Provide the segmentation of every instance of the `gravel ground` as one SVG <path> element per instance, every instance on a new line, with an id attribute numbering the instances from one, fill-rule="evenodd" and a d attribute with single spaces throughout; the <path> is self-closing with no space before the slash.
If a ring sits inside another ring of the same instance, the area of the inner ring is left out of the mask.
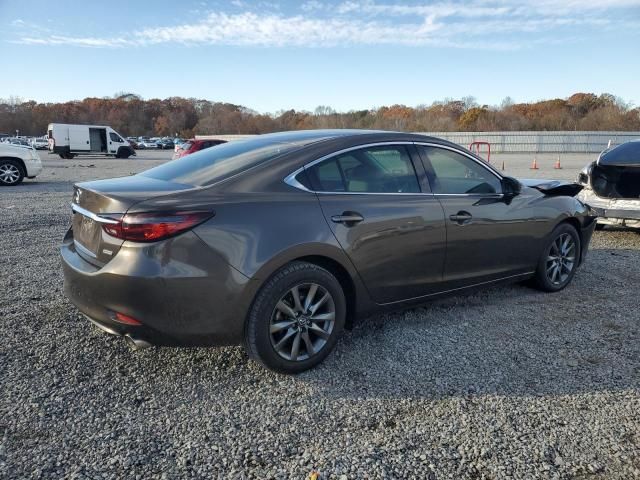
<path id="1" fill-rule="evenodd" d="M 170 152 L 143 152 L 137 160 L 78 159 L 63 161 L 44 156 L 46 169 L 41 176 L 18 187 L 0 189 L 0 234 L 4 249 L 0 274 L 0 478 L 306 478 L 316 469 L 322 478 L 640 478 L 640 334 L 638 296 L 640 289 L 640 234 L 624 231 L 595 232 L 588 260 L 568 289 L 556 294 L 543 294 L 519 285 L 495 288 L 431 303 L 426 307 L 370 318 L 346 334 L 335 351 L 319 368 L 295 377 L 275 375 L 248 361 L 241 348 L 180 349 L 156 348 L 132 353 L 122 340 L 100 332 L 86 321 L 64 297 L 57 247 L 68 225 L 71 186 L 74 181 L 130 174 L 160 163 Z M 529 172 L 530 157 L 507 156 L 509 174 L 573 178 L 590 157 L 568 160 L 563 170 L 552 170 L 553 158 L 539 171 Z"/>

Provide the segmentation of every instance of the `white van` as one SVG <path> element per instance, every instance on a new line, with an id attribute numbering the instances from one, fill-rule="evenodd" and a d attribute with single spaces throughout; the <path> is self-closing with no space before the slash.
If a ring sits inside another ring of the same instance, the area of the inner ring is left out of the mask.
<path id="1" fill-rule="evenodd" d="M 57 153 L 61 158 L 70 159 L 80 154 L 87 155 L 113 156 L 117 158 L 127 158 L 132 155 L 136 155 L 134 150 L 124 138 L 109 126 L 83 125 L 53 123 L 48 126 L 49 149 L 50 153 Z"/>

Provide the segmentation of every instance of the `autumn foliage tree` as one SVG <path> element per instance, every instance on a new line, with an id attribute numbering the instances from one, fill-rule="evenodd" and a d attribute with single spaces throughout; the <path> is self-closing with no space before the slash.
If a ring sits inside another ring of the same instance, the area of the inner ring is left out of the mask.
<path id="1" fill-rule="evenodd" d="M 345 112 L 337 112 L 329 106 L 319 106 L 312 112 L 289 109 L 270 114 L 263 114 L 240 105 L 192 98 L 175 97 L 145 100 L 133 93 L 121 92 L 112 97 L 95 98 L 59 103 L 40 103 L 13 97 L 0 100 L 0 132 L 12 134 L 18 129 L 22 135 L 43 135 L 49 123 L 105 124 L 111 126 L 124 135 L 159 135 L 191 137 L 195 134 L 254 134 L 288 130 L 324 128 L 355 128 L 434 132 L 444 131 L 585 130 L 605 130 L 640 131 L 640 110 L 609 94 L 577 93 L 565 99 L 558 98 L 529 103 L 515 103 L 508 97 L 498 106 L 479 105 L 473 97 L 450 99 L 413 107 L 398 104 L 370 109 Z"/>

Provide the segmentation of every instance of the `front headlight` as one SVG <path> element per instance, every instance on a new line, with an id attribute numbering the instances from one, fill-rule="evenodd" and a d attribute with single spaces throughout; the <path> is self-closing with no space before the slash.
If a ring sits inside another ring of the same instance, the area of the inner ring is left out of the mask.
<path id="1" fill-rule="evenodd" d="M 589 176 L 590 176 L 593 164 L 588 164 L 590 165 L 585 166 L 579 173 L 577 177 L 576 182 L 584 186 L 589 186 Z"/>

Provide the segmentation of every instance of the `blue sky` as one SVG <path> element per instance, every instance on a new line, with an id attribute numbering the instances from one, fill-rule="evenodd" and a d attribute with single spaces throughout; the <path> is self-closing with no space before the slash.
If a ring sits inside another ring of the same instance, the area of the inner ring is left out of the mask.
<path id="1" fill-rule="evenodd" d="M 0 0 L 0 45 L 10 65 L 0 77 L 0 99 L 13 95 L 40 101 L 61 101 L 94 96 L 110 96 L 119 91 L 135 92 L 145 98 L 192 97 L 236 103 L 267 113 L 290 108 L 312 110 L 319 105 L 329 105 L 341 111 L 399 103 L 413 106 L 447 98 L 476 97 L 480 104 L 498 105 L 506 95 L 519 102 L 566 96 L 576 92 L 612 93 L 632 103 L 640 103 L 640 0 L 476 0 L 406 1 L 384 0 L 230 1 L 130 1 Z"/>

